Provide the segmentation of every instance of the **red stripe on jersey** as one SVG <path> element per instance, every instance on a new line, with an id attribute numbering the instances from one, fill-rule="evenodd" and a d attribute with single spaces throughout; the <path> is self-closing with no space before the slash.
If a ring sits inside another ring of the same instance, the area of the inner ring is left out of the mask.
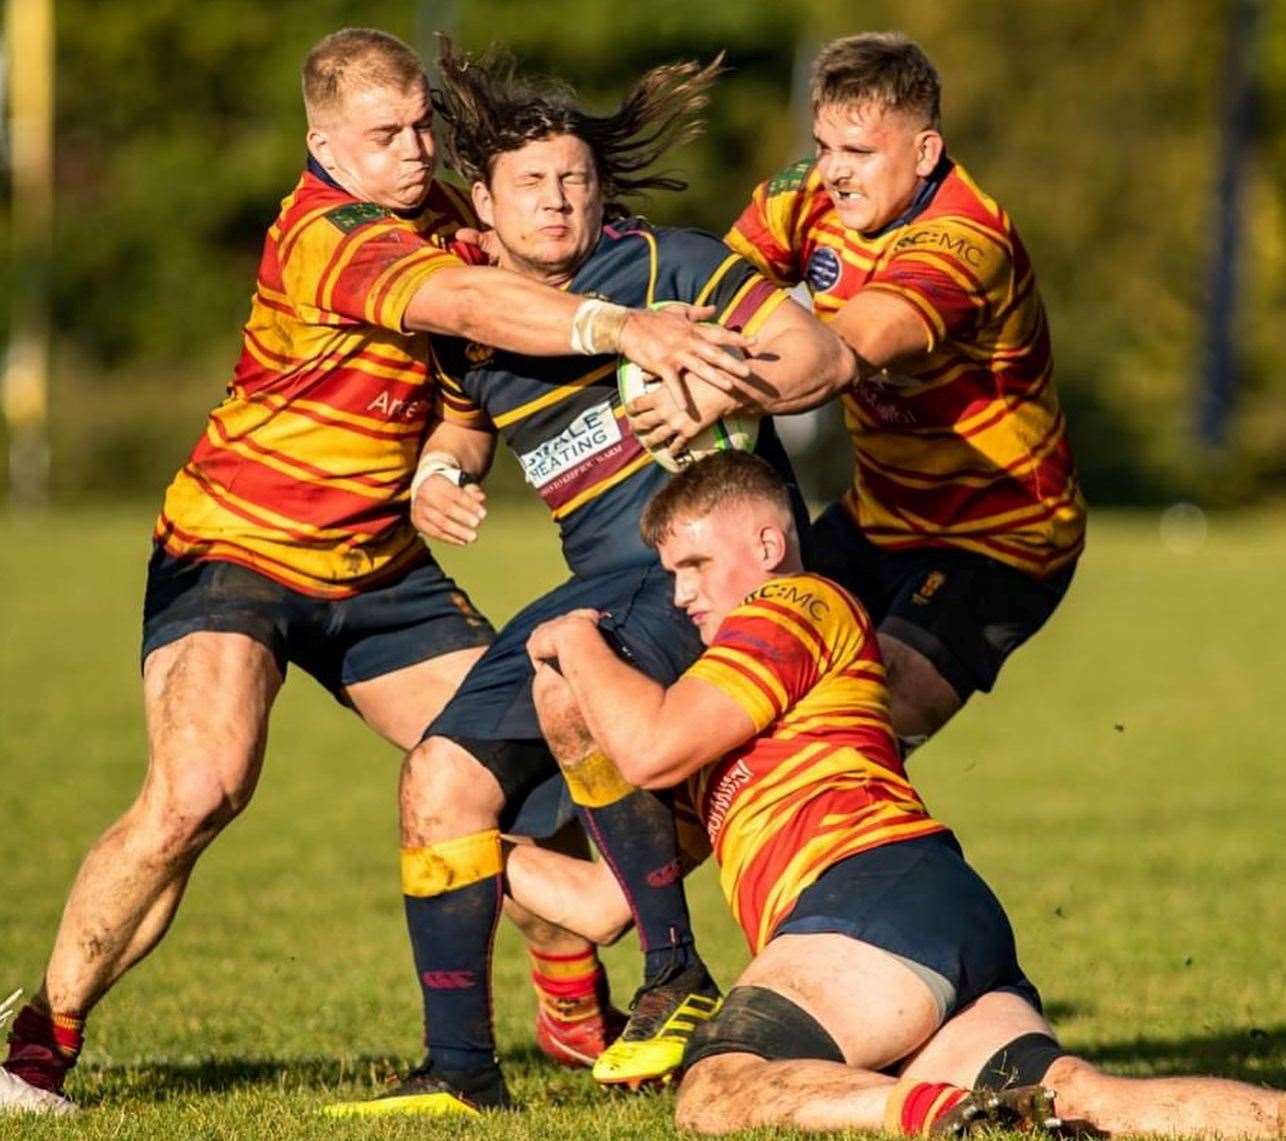
<path id="1" fill-rule="evenodd" d="M 633 433 L 626 430 L 619 441 L 589 458 L 574 468 L 561 474 L 539 488 L 538 492 L 551 510 L 557 510 L 584 492 L 621 471 L 643 454 L 644 449 Z M 470 403 L 469 410 L 477 410 Z"/>

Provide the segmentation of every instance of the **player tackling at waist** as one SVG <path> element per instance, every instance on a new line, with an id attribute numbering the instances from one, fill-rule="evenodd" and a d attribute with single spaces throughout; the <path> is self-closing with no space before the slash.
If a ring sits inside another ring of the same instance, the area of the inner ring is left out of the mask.
<path id="1" fill-rule="evenodd" d="M 697 1027 L 688 1044 L 677 1106 L 678 1125 L 709 1134 L 758 1127 L 882 1130 L 909 1136 L 961 1136 L 977 1125 L 1086 1129 L 1115 1134 L 1281 1136 L 1284 1093 L 1204 1076 L 1131 1080 L 1110 1076 L 1064 1050 L 1042 1014 L 1039 995 L 1020 966 L 1004 909 L 908 782 L 890 724 L 884 668 L 869 618 L 852 596 L 827 578 L 804 572 L 785 488 L 773 472 L 752 455 L 725 453 L 699 462 L 656 494 L 643 518 L 643 531 L 675 578 L 675 599 L 699 629 L 706 651 L 673 686 L 661 686 L 622 661 L 598 630 L 600 616 L 586 609 L 552 620 L 534 631 L 528 647 L 542 684 L 564 688 L 580 710 L 596 742 L 625 778 L 643 787 L 683 786 L 714 850 L 725 894 L 755 956 L 713 1019 Z M 549 853 L 513 851 L 507 865 L 515 896 L 591 937 L 603 938 L 623 916 L 613 880 L 594 865 Z"/>

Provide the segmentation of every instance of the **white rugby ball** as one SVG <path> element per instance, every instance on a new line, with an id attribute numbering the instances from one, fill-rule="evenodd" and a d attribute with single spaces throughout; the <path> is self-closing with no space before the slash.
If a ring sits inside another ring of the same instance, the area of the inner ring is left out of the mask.
<path id="1" fill-rule="evenodd" d="M 739 412 L 717 420 L 691 440 L 686 450 L 676 457 L 665 449 L 654 449 L 642 444 L 655 461 L 668 471 L 676 473 L 700 459 L 720 451 L 736 450 L 750 452 L 755 448 L 758 437 L 760 415 Z M 623 356 L 619 361 L 617 371 L 618 390 L 622 404 L 626 405 L 662 383 L 659 379 Z M 734 356 L 743 356 L 738 350 L 730 349 Z"/>

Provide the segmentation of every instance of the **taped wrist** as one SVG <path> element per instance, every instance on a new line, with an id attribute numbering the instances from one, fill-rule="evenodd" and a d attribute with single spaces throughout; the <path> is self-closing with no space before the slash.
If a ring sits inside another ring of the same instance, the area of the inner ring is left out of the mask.
<path id="1" fill-rule="evenodd" d="M 621 336 L 630 311 L 627 307 L 596 299 L 587 299 L 580 304 L 572 320 L 570 343 L 572 352 L 583 355 L 619 354 L 620 350 Z"/>
<path id="2" fill-rule="evenodd" d="M 440 475 L 447 479 L 458 487 L 477 482 L 470 474 L 459 467 L 454 456 L 444 452 L 429 452 L 422 455 L 411 482 L 410 499 L 413 504 L 420 488 L 426 480 L 435 475 Z"/>

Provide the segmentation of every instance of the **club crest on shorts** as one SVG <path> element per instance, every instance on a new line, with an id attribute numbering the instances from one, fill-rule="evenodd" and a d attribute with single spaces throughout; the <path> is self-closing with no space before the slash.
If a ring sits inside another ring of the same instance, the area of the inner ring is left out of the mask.
<path id="1" fill-rule="evenodd" d="M 810 287 L 819 292 L 824 292 L 833 288 L 839 281 L 842 274 L 842 266 L 836 251 L 829 247 L 823 246 L 816 249 L 809 258 L 806 273 L 806 279 Z"/>
<path id="2" fill-rule="evenodd" d="M 946 581 L 947 577 L 945 573 L 939 570 L 934 570 L 927 575 L 924 581 L 912 597 L 912 602 L 918 605 L 927 605 Z"/>

